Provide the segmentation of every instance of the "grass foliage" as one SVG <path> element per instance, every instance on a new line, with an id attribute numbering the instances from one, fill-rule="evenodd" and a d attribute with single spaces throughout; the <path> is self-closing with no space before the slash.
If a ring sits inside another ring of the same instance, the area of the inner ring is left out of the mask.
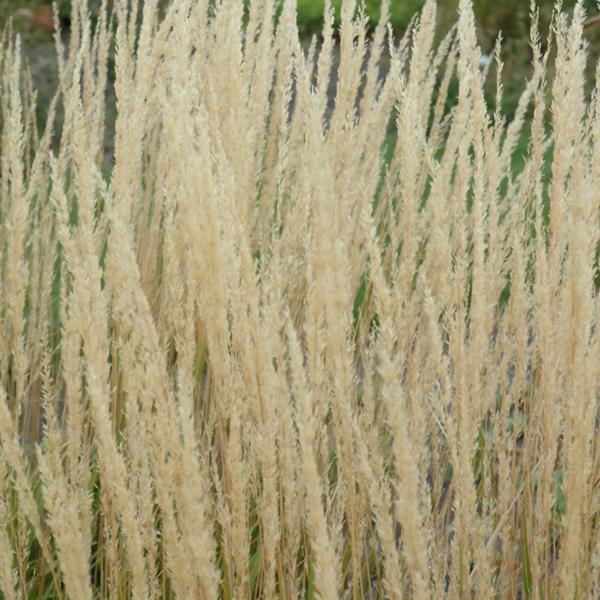
<path id="1" fill-rule="evenodd" d="M 570 14 L 556 10 L 548 38 L 541 38 L 535 5 L 531 9 L 532 72 L 510 122 L 502 115 L 502 52 L 482 67 L 471 0 L 460 0 L 457 25 L 438 44 L 435 1 L 430 1 L 400 41 L 387 28 L 390 3 L 384 0 L 378 24 L 368 38 L 366 19 L 350 0 L 342 6 L 339 33 L 327 11 L 322 38 L 306 52 L 298 36 L 295 1 L 286 1 L 275 23 L 275 0 L 254 0 L 246 15 L 243 0 L 177 0 L 159 17 L 154 2 L 144 2 L 143 15 L 123 1 L 91 18 L 86 0 L 74 1 L 68 49 L 56 35 L 60 85 L 42 128 L 36 122 L 36 94 L 17 40 L 5 34 L 0 53 L 0 594 L 3 598 L 140 599 L 279 598 L 536 598 L 600 598 L 600 460 L 597 439 L 600 373 L 598 272 L 600 161 L 600 93 L 586 77 L 585 7 L 579 2 Z M 103 174 L 108 57 L 114 40 L 117 103 L 114 161 L 108 179 Z M 486 102 L 485 79 L 497 84 L 493 111 Z M 390 64 L 385 80 L 378 77 L 381 59 Z"/>

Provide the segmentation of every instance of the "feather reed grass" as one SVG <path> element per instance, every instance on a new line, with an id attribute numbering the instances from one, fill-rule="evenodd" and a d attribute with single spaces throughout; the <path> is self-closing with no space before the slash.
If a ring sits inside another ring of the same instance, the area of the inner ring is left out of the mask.
<path id="1" fill-rule="evenodd" d="M 597 598 L 600 593 L 600 459 L 597 441 L 599 399 L 600 87 L 589 76 L 583 2 L 567 15 L 558 3 L 548 37 L 542 40 L 535 3 L 531 7 L 531 67 L 513 120 L 503 117 L 501 40 L 491 65 L 482 68 L 471 1 L 460 0 L 457 25 L 441 40 L 436 31 L 436 2 L 429 0 L 401 38 L 388 25 L 391 0 L 382 0 L 381 19 L 370 36 L 362 6 L 345 0 L 338 31 L 327 1 L 323 33 L 305 52 L 297 31 L 295 1 L 179 0 L 160 12 L 156 1 L 106 3 L 93 20 L 86 0 L 73 0 L 70 41 L 56 33 L 59 86 L 44 123 L 36 121 L 36 96 L 18 41 L 7 31 L 0 44 L 0 383 L 0 595 L 4 598 L 201 598 Z M 107 88 L 113 75 L 118 105 L 113 169 L 103 174 Z M 512 169 L 515 147 L 524 134 L 530 139 L 522 170 Z M 494 107 L 485 92 L 486 78 L 497 78 Z"/>

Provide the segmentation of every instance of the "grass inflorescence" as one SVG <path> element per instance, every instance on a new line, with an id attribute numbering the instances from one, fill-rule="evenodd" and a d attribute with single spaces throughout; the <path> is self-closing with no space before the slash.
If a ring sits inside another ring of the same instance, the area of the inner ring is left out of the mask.
<path id="1" fill-rule="evenodd" d="M 599 393 L 600 89 L 590 80 L 583 3 L 567 14 L 557 6 L 548 35 L 541 34 L 536 6 L 530 8 L 531 67 L 515 110 L 504 113 L 502 46 L 483 62 L 471 0 L 460 0 L 457 25 L 440 39 L 436 33 L 436 2 L 428 0 L 402 38 L 389 27 L 390 1 L 383 0 L 375 27 L 352 0 L 342 3 L 338 27 L 327 2 L 322 34 L 308 49 L 300 42 L 296 1 L 180 0 L 160 9 L 156 1 L 103 3 L 91 13 L 86 0 L 73 1 L 69 38 L 56 34 L 59 85 L 44 123 L 39 124 L 35 86 L 21 55 L 20 40 L 7 32 L 0 46 L 0 501 L 0 595 L 5 598 L 140 599 L 291 598 L 594 598 L 600 596 L 600 461 L 597 444 Z M 105 113 L 113 77 L 118 114 L 112 124 Z M 105 139 L 113 126 L 115 146 L 107 173 Z"/>

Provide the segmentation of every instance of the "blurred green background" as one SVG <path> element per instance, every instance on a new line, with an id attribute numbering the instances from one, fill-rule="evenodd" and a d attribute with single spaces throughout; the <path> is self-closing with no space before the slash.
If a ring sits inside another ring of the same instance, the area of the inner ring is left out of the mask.
<path id="1" fill-rule="evenodd" d="M 474 0 L 475 11 L 481 35 L 491 41 L 501 29 L 506 38 L 526 35 L 528 30 L 529 0 Z M 324 0 L 298 0 L 298 20 L 301 33 L 306 36 L 315 33 L 321 29 L 324 4 Z M 398 30 L 403 30 L 407 25 L 412 15 L 423 7 L 424 0 L 391 0 L 391 23 Z M 21 11 L 20 16 L 24 18 L 23 9 L 33 11 L 52 5 L 50 0 L 0 0 L 0 22 L 5 22 L 12 15 Z M 438 3 L 441 29 L 445 28 L 455 20 L 458 0 L 439 0 Z M 365 0 L 366 12 L 375 24 L 379 16 L 380 0 Z M 538 0 L 537 3 L 541 10 L 543 18 L 547 22 L 555 0 Z M 59 12 L 67 20 L 70 13 L 70 0 L 58 0 Z M 597 0 L 587 0 L 583 3 L 591 13 L 597 9 Z M 338 16 L 342 0 L 331 0 Z M 564 0 L 563 5 L 567 10 L 574 5 L 575 0 Z M 90 5 L 99 4 L 99 0 L 91 0 Z"/>
<path id="2" fill-rule="evenodd" d="M 507 35 L 521 35 L 526 32 L 528 27 L 527 20 L 529 9 L 529 0 L 474 0 L 477 21 L 481 28 L 481 33 L 493 38 L 500 29 Z M 302 31 L 306 33 L 315 33 L 321 28 L 324 0 L 298 0 L 299 23 Z M 423 7 L 424 0 L 391 0 L 391 23 L 396 29 L 401 30 L 405 29 L 412 15 Z M 459 0 L 440 0 L 438 3 L 440 27 L 445 30 L 455 19 Z M 379 16 L 380 0 L 365 0 L 366 13 L 375 23 Z M 539 4 L 549 15 L 553 4 L 553 0 L 541 0 Z M 331 0 L 338 14 L 341 0 Z M 590 7 L 595 3 L 591 0 Z M 574 4 L 573 0 L 569 4 Z"/>

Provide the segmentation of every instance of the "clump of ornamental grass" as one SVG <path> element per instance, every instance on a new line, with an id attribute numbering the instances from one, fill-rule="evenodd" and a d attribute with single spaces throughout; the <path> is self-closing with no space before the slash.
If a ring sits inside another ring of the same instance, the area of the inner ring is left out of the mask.
<path id="1" fill-rule="evenodd" d="M 598 272 L 600 161 L 600 94 L 586 79 L 585 15 L 580 1 L 569 16 L 557 7 L 548 39 L 541 39 L 535 5 L 531 7 L 531 70 L 513 120 L 503 117 L 501 44 L 491 65 L 482 68 L 471 2 L 461 0 L 456 26 L 441 40 L 436 35 L 436 3 L 430 0 L 401 39 L 387 25 L 391 1 L 385 0 L 371 37 L 362 8 L 346 0 L 338 31 L 327 1 L 323 33 L 306 52 L 297 34 L 295 1 L 178 0 L 159 16 L 156 1 L 104 3 L 92 22 L 86 0 L 74 0 L 69 40 L 57 33 L 58 88 L 44 124 L 36 122 L 36 94 L 17 39 L 5 34 L 0 53 L 0 340 L 0 591 L 4 598 L 324 598 L 591 598 L 600 595 L 600 460 L 597 443 L 599 383 Z M 105 118 L 110 56 L 115 52 L 116 123 Z M 107 126 L 115 129 L 114 159 L 108 178 L 101 170 Z M 530 137 L 522 171 L 512 170 L 514 152 L 523 135 Z M 483 94 L 485 80 L 497 78 L 494 109 Z"/>

